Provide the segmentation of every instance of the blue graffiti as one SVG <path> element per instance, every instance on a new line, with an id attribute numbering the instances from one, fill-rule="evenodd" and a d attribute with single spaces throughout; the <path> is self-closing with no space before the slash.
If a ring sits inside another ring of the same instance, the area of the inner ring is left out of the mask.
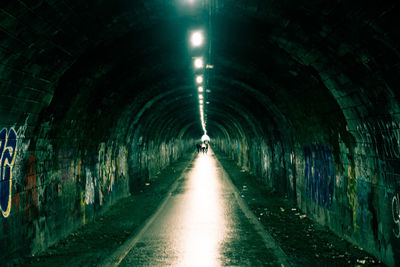
<path id="1" fill-rule="evenodd" d="M 330 208 L 333 202 L 334 183 L 335 179 L 334 160 L 330 151 L 326 146 L 320 145 L 314 145 L 311 147 L 304 147 L 305 161 L 305 169 L 306 191 L 306 195 L 312 199 L 316 203 L 324 207 Z"/>
<path id="2" fill-rule="evenodd" d="M 12 180 L 12 167 L 13 169 L 16 153 L 17 139 L 17 135 L 14 129 L 12 127 L 7 134 L 7 129 L 1 130 L 0 135 L 0 206 L 2 213 L 4 217 L 8 217 L 11 209 L 11 202 Z"/>

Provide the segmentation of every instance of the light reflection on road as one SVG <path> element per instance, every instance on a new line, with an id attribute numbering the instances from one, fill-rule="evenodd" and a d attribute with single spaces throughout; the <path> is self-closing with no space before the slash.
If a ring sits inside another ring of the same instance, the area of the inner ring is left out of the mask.
<path id="1" fill-rule="evenodd" d="M 213 154 L 211 149 L 208 154 L 199 154 L 194 162 L 183 176 L 179 178 L 172 188 L 167 198 L 142 230 L 128 242 L 126 246 L 121 246 L 121 252 L 114 257 L 117 264 L 110 266 L 173 266 L 205 267 L 223 266 L 250 266 L 277 265 L 271 242 L 264 242 L 259 232 L 254 227 L 257 218 L 253 217 L 254 223 L 249 222 L 251 211 L 247 210 L 245 215 L 239 195 Z"/>
<path id="2" fill-rule="evenodd" d="M 224 202 L 221 198 L 221 182 L 217 175 L 217 171 L 215 159 L 210 156 L 200 154 L 194 164 L 194 168 L 189 172 L 186 187 L 186 192 L 185 203 L 182 207 L 183 216 L 181 222 L 183 226 L 181 234 L 181 240 L 180 251 L 181 255 L 178 259 L 177 266 L 220 266 L 219 245 L 224 238 L 225 229 Z"/>

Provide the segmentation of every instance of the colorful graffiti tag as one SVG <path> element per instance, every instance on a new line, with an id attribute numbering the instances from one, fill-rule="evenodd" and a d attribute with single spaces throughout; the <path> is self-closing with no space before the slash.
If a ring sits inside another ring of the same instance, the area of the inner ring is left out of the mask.
<path id="1" fill-rule="evenodd" d="M 314 146 L 304 148 L 305 162 L 306 195 L 319 205 L 330 208 L 333 202 L 333 196 L 335 176 L 334 165 L 334 160 L 330 151 L 326 146 L 320 145 L 312 145 Z"/>
<path id="2" fill-rule="evenodd" d="M 399 198 L 399 194 L 395 194 L 392 200 L 392 211 L 393 221 L 395 226 L 394 227 L 393 232 L 396 238 L 400 238 L 400 207 Z"/>
<path id="3" fill-rule="evenodd" d="M 0 131 L 0 183 L 0 206 L 2 213 L 4 217 L 8 217 L 10 213 L 11 208 L 12 174 L 12 169 L 14 165 L 17 148 L 17 135 L 14 129 L 12 127 L 8 132 L 5 128 Z"/>

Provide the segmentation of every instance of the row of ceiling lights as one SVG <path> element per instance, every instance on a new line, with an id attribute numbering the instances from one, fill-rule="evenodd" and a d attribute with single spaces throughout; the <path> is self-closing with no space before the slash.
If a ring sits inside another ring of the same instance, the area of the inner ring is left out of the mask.
<path id="1" fill-rule="evenodd" d="M 202 128 L 204 132 L 204 136 L 207 133 L 204 109 L 204 72 L 203 74 L 197 75 L 196 74 L 195 80 L 197 88 L 198 94 L 199 103 L 200 117 Z M 201 31 L 196 31 L 191 34 L 191 38 L 190 40 L 193 47 L 199 47 L 203 45 L 204 41 L 204 37 Z M 195 57 L 193 62 L 195 70 L 204 70 L 204 61 L 203 57 Z"/>

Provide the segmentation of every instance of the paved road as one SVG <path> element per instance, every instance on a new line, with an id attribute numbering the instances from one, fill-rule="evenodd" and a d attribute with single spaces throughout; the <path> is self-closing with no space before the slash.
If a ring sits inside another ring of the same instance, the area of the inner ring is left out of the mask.
<path id="1" fill-rule="evenodd" d="M 286 258 L 281 250 L 264 230 L 241 199 L 225 172 L 210 150 L 208 155 L 199 154 L 194 162 L 178 181 L 174 185 L 169 195 L 154 215 L 140 231 L 122 246 L 105 262 L 103 266 L 248 266 L 275 266 L 288 265 Z"/>

